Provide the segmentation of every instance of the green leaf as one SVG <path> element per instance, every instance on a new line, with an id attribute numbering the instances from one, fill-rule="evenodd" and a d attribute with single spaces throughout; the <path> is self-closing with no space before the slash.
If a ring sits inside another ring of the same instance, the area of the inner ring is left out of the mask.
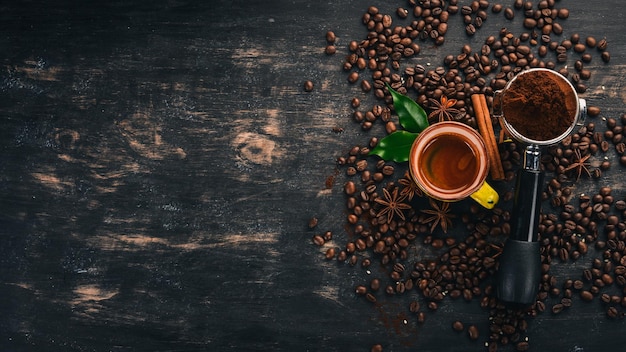
<path id="1" fill-rule="evenodd" d="M 388 89 L 392 96 L 394 108 L 399 118 L 399 121 L 403 128 L 411 132 L 418 133 L 428 127 L 428 117 L 424 109 L 420 106 L 411 98 L 397 92 L 386 83 Z"/>
<path id="2" fill-rule="evenodd" d="M 381 139 L 376 147 L 370 151 L 369 155 L 379 155 L 383 160 L 398 162 L 398 163 L 408 161 L 411 148 L 413 143 L 419 134 L 402 130 L 398 130 Z"/>

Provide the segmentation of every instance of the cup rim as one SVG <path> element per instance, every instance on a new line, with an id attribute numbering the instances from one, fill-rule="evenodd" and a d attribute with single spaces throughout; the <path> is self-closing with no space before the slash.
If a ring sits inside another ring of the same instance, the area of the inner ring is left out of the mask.
<path id="1" fill-rule="evenodd" d="M 475 129 L 463 123 L 455 121 L 442 121 L 429 126 L 420 133 L 412 145 L 409 156 L 409 169 L 412 180 L 424 193 L 433 198 L 444 201 L 458 201 L 468 197 L 472 194 L 479 190 L 485 181 L 489 170 L 489 160 L 485 144 L 482 138 Z M 462 190 L 454 190 L 447 191 L 433 186 L 428 182 L 423 182 L 426 178 L 423 172 L 418 166 L 418 162 L 419 156 L 432 138 L 441 135 L 453 135 L 462 136 L 471 146 L 478 158 L 478 174 L 474 181 L 471 185 Z"/>

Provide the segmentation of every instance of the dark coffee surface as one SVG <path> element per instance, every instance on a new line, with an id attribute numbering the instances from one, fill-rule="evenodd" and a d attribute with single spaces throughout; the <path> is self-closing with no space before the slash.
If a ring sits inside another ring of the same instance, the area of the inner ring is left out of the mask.
<path id="1" fill-rule="evenodd" d="M 0 3 L 0 134 L 0 351 L 369 351 L 372 345 L 381 344 L 385 351 L 482 351 L 489 332 L 488 315 L 477 301 L 444 300 L 434 312 L 422 307 L 426 320 L 420 325 L 408 309 L 412 293 L 376 307 L 353 293 L 369 277 L 362 268 L 324 259 L 325 249 L 312 244 L 312 235 L 332 230 L 338 250 L 347 241 L 343 168 L 339 173 L 334 160 L 356 144 L 365 145 L 370 137 L 386 134 L 379 123 L 368 133 L 352 120 L 351 98 L 359 97 L 364 110 L 376 103 L 374 96 L 348 84 L 341 67 L 349 40 L 367 37 L 360 17 L 371 4 L 392 15 L 407 2 L 339 1 L 136 1 L 106 2 L 38 1 Z M 593 1 L 559 1 L 571 11 L 564 32 L 607 38 L 612 61 L 604 65 L 598 53 L 585 67 L 593 73 L 581 98 L 603 110 L 594 120 L 599 131 L 605 131 L 604 117 L 619 117 L 624 111 L 626 37 L 619 35 L 625 13 L 622 1 Z M 556 315 L 548 309 L 529 321 L 527 333 L 531 351 L 619 351 L 626 342 L 623 317 L 609 318 L 599 298 L 587 303 L 575 293 L 572 306 Z M 413 63 L 439 66 L 447 53 L 457 54 L 464 43 L 479 51 L 485 37 L 507 25 L 520 34 L 524 15 L 519 10 L 513 23 L 491 13 L 473 37 L 466 36 L 460 15 L 451 17 L 444 47 L 425 44 Z M 597 181 L 583 176 L 573 184 L 573 195 L 596 193 L 601 186 L 610 186 L 615 200 L 626 198 L 623 169 L 616 159 Z M 575 262 L 553 262 L 551 273 L 560 279 L 582 279 L 582 270 L 603 253 L 593 249 Z M 337 35 L 337 55 L 325 55 L 325 34 L 330 29 Z M 449 234 L 461 240 L 467 234 L 458 216 Z M 429 248 L 415 247 L 411 256 L 435 256 Z M 480 335 L 475 341 L 468 339 L 467 328 L 475 324 Z M 384 275 L 388 270 L 375 261 L 369 271 Z M 465 324 L 465 332 L 455 333 L 451 324 L 458 320 Z M 510 191 L 510 183 L 494 183 L 498 192 Z M 303 85 L 308 79 L 315 84 L 311 92 L 304 92 Z M 454 205 L 459 212 L 470 206 L 470 200 Z M 314 230 L 307 227 L 311 216 L 319 220 Z M 406 166 L 396 165 L 397 177 Z M 599 156 L 588 161 L 601 164 Z"/>

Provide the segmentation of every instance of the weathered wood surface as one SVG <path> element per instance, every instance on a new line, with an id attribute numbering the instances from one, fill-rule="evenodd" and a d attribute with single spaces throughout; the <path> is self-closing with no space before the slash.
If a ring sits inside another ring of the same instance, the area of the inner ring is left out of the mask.
<path id="1" fill-rule="evenodd" d="M 37 1 L 0 4 L 0 134 L 0 349 L 6 351 L 171 351 L 317 350 L 366 351 L 374 343 L 381 343 L 389 350 L 448 351 L 483 350 L 482 344 L 452 333 L 449 324 L 458 317 L 479 325 L 486 337 L 487 315 L 474 303 L 450 302 L 428 317 L 427 324 L 394 327 L 396 307 L 373 308 L 353 293 L 354 285 L 365 278 L 361 269 L 326 261 L 318 248 L 311 244 L 307 220 L 314 215 L 320 219 L 317 230 L 333 230 L 340 241 L 344 220 L 343 173 L 335 175 L 335 159 L 353 145 L 366 143 L 370 135 L 350 121 L 350 98 L 357 95 L 369 105 L 375 100 L 347 84 L 341 65 L 348 41 L 366 36 L 359 18 L 372 1 L 160 1 L 101 2 Z M 562 1 L 572 11 L 565 30 L 608 39 L 613 60 L 606 66 L 597 59 L 588 66 L 594 72 L 584 99 L 603 109 L 603 117 L 623 114 L 625 66 L 624 7 L 620 1 Z M 577 301 L 573 309 L 556 317 L 547 312 L 532 320 L 528 333 L 535 351 L 605 351 L 625 343 L 623 320 L 609 321 L 597 304 Z M 450 34 L 444 48 L 425 47 L 415 62 L 436 63 L 466 42 L 477 46 L 484 36 L 469 37 Z M 624 198 L 623 168 L 615 167 L 599 181 L 580 182 L 581 192 L 610 184 L 618 196 Z M 331 28 L 339 37 L 340 53 L 324 56 L 324 33 Z M 589 262 L 582 260 L 577 264 L 554 266 L 554 271 L 571 277 Z M 406 2 L 374 4 L 389 13 Z M 316 83 L 313 93 L 302 92 L 302 83 L 309 78 Z M 501 16 L 487 23 L 492 29 L 504 26 Z M 330 175 L 336 178 L 330 190 L 324 185 Z M 345 128 L 342 134 L 332 132 L 334 126 Z"/>

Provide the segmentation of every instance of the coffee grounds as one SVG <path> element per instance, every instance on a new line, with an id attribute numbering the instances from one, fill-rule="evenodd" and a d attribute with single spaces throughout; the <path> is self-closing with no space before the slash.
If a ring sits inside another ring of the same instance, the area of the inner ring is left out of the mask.
<path id="1" fill-rule="evenodd" d="M 549 71 L 533 71 L 524 73 L 512 82 L 509 88 L 505 90 L 502 100 L 503 114 L 507 122 L 518 132 L 525 137 L 539 141 L 547 141 L 561 136 L 574 123 L 577 105 L 576 97 L 573 91 L 566 82 L 558 79 L 557 74 Z"/>

